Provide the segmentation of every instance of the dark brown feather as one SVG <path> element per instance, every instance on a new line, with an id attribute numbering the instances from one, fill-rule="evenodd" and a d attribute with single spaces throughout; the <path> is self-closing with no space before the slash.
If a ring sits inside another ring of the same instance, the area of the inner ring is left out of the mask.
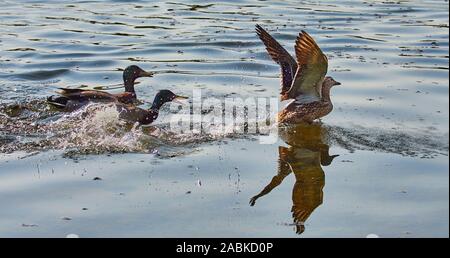
<path id="1" fill-rule="evenodd" d="M 273 60 L 280 65 L 281 71 L 281 95 L 285 94 L 290 88 L 292 84 L 295 73 L 297 70 L 297 64 L 292 56 L 266 31 L 260 26 L 256 24 L 256 32 L 266 47 L 267 51 Z"/>
<path id="2" fill-rule="evenodd" d="M 287 94 L 289 98 L 295 98 L 301 95 L 307 95 L 314 96 L 319 100 L 321 96 L 321 86 L 327 72 L 328 66 L 328 60 L 312 37 L 304 31 L 302 31 L 297 38 L 295 48 L 298 66 L 293 83 Z"/>
<path id="3" fill-rule="evenodd" d="M 79 101 L 93 100 L 116 101 L 117 97 L 114 95 L 110 93 L 94 90 L 75 89 L 61 88 L 59 92 L 58 93 L 63 96 L 66 97 L 71 100 L 81 100 Z"/>

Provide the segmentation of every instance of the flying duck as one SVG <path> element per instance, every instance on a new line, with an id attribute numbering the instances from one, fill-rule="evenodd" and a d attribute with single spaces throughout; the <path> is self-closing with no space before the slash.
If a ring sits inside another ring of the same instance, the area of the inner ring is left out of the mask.
<path id="1" fill-rule="evenodd" d="M 312 37 L 303 30 L 297 37 L 295 46 L 296 60 L 267 32 L 260 26 L 256 24 L 256 32 L 266 47 L 267 51 L 273 60 L 280 65 L 281 71 L 281 91 L 280 95 L 282 101 L 290 100 L 290 102 L 278 115 L 278 122 L 283 124 L 302 123 L 302 122 L 311 123 L 315 120 L 325 116 L 333 110 L 333 105 L 330 98 L 330 89 L 334 86 L 341 84 L 329 76 L 326 76 L 328 67 L 328 60 Z"/>

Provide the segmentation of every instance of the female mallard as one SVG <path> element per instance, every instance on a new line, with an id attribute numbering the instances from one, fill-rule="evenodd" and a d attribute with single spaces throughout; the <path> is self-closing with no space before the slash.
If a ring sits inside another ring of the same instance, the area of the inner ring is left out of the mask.
<path id="1" fill-rule="evenodd" d="M 152 77 L 153 73 L 145 71 L 136 65 L 131 65 L 126 68 L 123 73 L 123 77 L 125 92 L 114 94 L 96 90 L 79 89 L 61 88 L 58 93 L 62 96 L 52 96 L 48 97 L 47 102 L 56 108 L 68 111 L 76 109 L 91 101 L 102 102 L 114 102 L 116 101 L 127 104 L 136 101 L 136 95 L 134 85 L 136 79 L 142 77 Z"/>
<path id="2" fill-rule="evenodd" d="M 331 87 L 341 84 L 330 77 L 325 77 L 328 69 L 328 60 L 312 37 L 303 30 L 296 39 L 295 49 L 297 60 L 295 61 L 293 57 L 267 32 L 260 26 L 256 24 L 256 32 L 265 45 L 268 52 L 272 59 L 280 65 L 281 69 L 281 100 L 293 100 L 289 105 L 278 114 L 278 121 L 281 123 L 299 123 L 304 122 L 311 123 L 315 120 L 327 115 L 333 110 L 333 105 L 330 98 L 330 91 Z"/>
<path id="3" fill-rule="evenodd" d="M 120 118 L 132 122 L 137 122 L 142 125 L 146 125 L 150 124 L 156 120 L 159 114 L 159 110 L 165 103 L 173 101 L 187 99 L 187 97 L 176 95 L 172 91 L 168 90 L 160 90 L 156 95 L 153 102 L 151 108 L 147 110 L 136 107 L 131 105 L 127 105 L 122 103 L 116 103 Z"/>

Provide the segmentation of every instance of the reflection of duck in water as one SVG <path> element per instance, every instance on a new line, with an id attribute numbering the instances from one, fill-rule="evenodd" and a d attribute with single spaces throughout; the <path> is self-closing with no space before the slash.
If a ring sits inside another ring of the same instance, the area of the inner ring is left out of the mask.
<path id="1" fill-rule="evenodd" d="M 296 179 L 293 189 L 292 198 L 293 203 L 292 210 L 293 221 L 296 227 L 296 232 L 299 234 L 303 233 L 305 229 L 304 224 L 315 209 L 322 204 L 323 198 L 323 188 L 325 184 L 325 175 L 322 166 L 329 166 L 337 155 L 329 156 L 329 146 L 324 141 L 326 132 L 325 128 L 315 125 L 300 125 L 286 129 L 281 129 L 280 134 L 282 138 L 291 147 L 279 147 L 279 163 L 277 175 L 273 177 L 270 183 L 258 194 L 251 198 L 250 202 L 251 206 L 255 205 L 257 199 L 269 193 L 280 184 L 289 174 L 293 173 Z"/>

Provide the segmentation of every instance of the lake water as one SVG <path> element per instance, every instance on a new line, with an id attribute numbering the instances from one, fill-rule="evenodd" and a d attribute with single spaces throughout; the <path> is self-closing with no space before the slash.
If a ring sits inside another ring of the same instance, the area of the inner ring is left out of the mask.
<path id="1" fill-rule="evenodd" d="M 375 234 L 384 237 L 449 237 L 449 163 L 448 159 L 449 87 L 449 12 L 448 1 L 439 0 L 383 1 L 232 1 L 191 1 L 190 5 L 181 2 L 110 1 L 14 1 L 2 0 L 0 8 L 0 237 L 64 237 L 70 233 L 85 237 L 359 237 Z M 147 107 L 158 89 L 170 89 L 181 95 L 192 96 L 193 89 L 202 90 L 203 97 L 277 97 L 279 89 L 279 67 L 268 56 L 254 29 L 255 24 L 261 24 L 292 53 L 296 36 L 303 29 L 314 37 L 329 59 L 329 74 L 343 84 L 331 90 L 335 110 L 322 120 L 322 124 L 281 128 L 277 143 L 261 145 L 257 136 L 228 133 L 186 134 L 179 135 L 166 131 L 172 112 L 166 106 L 155 126 L 157 133 L 140 128 L 130 128 L 119 121 L 113 111 L 106 109 L 88 118 L 83 114 L 89 107 L 73 114 L 62 114 L 48 108 L 44 100 L 60 87 L 77 87 L 85 85 L 121 92 L 122 69 L 133 63 L 157 74 L 152 78 L 141 78 L 136 86 L 138 96 Z"/>

